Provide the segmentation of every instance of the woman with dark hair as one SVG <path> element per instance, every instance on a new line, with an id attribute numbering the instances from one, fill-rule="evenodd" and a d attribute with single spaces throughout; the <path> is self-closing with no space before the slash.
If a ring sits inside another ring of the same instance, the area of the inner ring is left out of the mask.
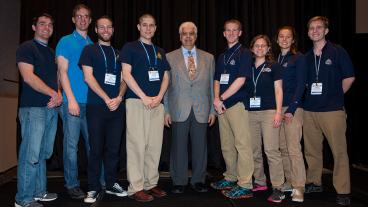
<path id="1" fill-rule="evenodd" d="M 283 106 L 282 110 L 284 119 L 281 125 L 280 136 L 280 148 L 282 156 L 285 175 L 287 183 L 283 185 L 285 191 L 292 188 L 292 201 L 299 202 L 304 202 L 304 189 L 306 178 L 305 167 L 300 143 L 302 135 L 303 114 L 303 110 L 301 107 L 301 100 L 305 89 L 306 77 L 306 71 L 304 55 L 297 51 L 296 33 L 294 28 L 290 26 L 284 26 L 279 28 L 275 39 L 279 47 L 278 63 L 283 67 Z"/>
<path id="2" fill-rule="evenodd" d="M 264 173 L 264 169 L 262 153 L 262 142 L 263 140 L 264 150 L 267 157 L 273 192 L 269 197 L 268 201 L 276 203 L 280 203 L 286 197 L 281 190 L 284 183 L 284 174 L 279 143 L 280 126 L 282 122 L 282 101 L 283 97 L 282 84 L 282 68 L 274 59 L 271 50 L 271 42 L 267 35 L 258 35 L 252 39 L 250 47 L 254 58 L 254 63 L 252 67 L 252 80 L 246 82 L 246 86 L 249 95 L 246 99 L 247 107 L 249 111 L 249 118 L 250 132 L 252 139 L 254 163 L 254 186 L 253 191 L 267 190 L 266 177 Z"/>

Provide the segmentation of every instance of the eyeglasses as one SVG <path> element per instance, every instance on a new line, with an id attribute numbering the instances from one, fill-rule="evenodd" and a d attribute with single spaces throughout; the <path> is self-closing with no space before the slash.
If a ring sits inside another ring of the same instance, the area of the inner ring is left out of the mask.
<path id="1" fill-rule="evenodd" d="M 268 45 L 262 44 L 256 44 L 255 43 L 254 48 L 264 48 L 268 47 Z"/>
<path id="2" fill-rule="evenodd" d="M 91 17 L 88 15 L 75 15 L 75 18 L 79 20 L 84 19 L 88 19 Z"/>

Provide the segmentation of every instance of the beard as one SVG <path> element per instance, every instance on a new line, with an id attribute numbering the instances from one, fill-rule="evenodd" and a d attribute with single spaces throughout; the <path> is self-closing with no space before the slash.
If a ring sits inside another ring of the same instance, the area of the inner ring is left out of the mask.
<path id="1" fill-rule="evenodd" d="M 112 35 L 107 37 L 106 37 L 98 33 L 97 36 L 98 34 L 98 39 L 104 42 L 110 42 L 110 41 L 112 37 Z"/>

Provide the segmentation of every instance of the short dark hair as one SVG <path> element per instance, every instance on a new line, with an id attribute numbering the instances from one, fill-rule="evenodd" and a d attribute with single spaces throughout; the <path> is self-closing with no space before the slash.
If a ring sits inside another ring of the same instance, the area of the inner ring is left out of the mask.
<path id="1" fill-rule="evenodd" d="M 322 21 L 323 25 L 324 23 L 325 28 L 329 28 L 329 19 L 327 17 L 323 16 L 317 16 L 313 17 L 308 21 L 307 26 L 309 29 L 311 22 L 318 21 Z"/>
<path id="2" fill-rule="evenodd" d="M 74 18 L 75 14 L 76 16 L 77 11 L 78 11 L 83 8 L 87 10 L 89 14 L 90 18 L 92 15 L 91 10 L 87 5 L 83 4 L 76 4 L 78 5 L 74 6 L 72 14 Z"/>
<path id="3" fill-rule="evenodd" d="M 238 25 L 240 32 L 242 29 L 242 24 L 239 20 L 235 19 L 231 19 L 226 21 L 225 22 L 223 27 L 225 31 L 226 29 L 226 25 L 230 23 L 233 23 Z"/>
<path id="4" fill-rule="evenodd" d="M 152 18 L 153 19 L 155 24 L 156 24 L 156 20 L 153 15 L 147 13 L 142 15 L 139 17 L 139 23 L 138 21 L 139 25 L 143 20 L 145 18 Z"/>
<path id="5" fill-rule="evenodd" d="M 54 20 L 52 16 L 50 14 L 46 13 L 41 13 L 39 14 L 34 17 L 33 17 L 32 21 L 32 25 L 36 26 L 38 21 L 40 17 L 45 17 L 50 19 L 52 23 L 53 24 L 54 24 Z"/>
<path id="6" fill-rule="evenodd" d="M 96 18 L 95 24 L 95 28 L 97 28 L 97 24 L 100 19 L 108 19 L 112 24 L 113 26 L 113 21 L 108 15 L 104 15 L 102 16 L 97 19 Z"/>

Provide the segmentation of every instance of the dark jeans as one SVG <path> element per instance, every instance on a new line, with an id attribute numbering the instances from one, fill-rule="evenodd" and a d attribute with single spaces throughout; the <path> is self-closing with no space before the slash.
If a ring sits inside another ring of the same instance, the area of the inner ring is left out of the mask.
<path id="1" fill-rule="evenodd" d="M 101 187 L 100 186 L 99 180 L 101 172 L 101 163 L 104 163 L 106 187 L 111 188 L 118 179 L 117 178 L 118 167 L 120 155 L 120 147 L 123 130 L 125 128 L 124 105 L 124 101 L 116 111 L 111 112 L 105 105 L 87 105 L 87 118 L 90 147 L 90 153 L 88 163 L 88 181 L 89 191 L 99 191 Z"/>

